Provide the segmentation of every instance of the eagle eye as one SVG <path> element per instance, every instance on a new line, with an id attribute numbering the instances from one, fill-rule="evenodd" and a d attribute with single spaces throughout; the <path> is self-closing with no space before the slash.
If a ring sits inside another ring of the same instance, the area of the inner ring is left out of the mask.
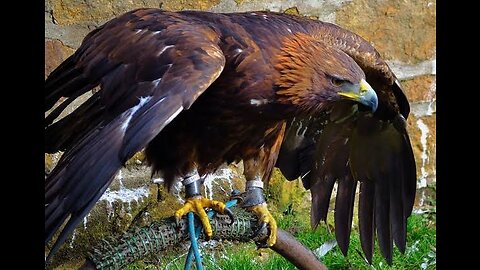
<path id="1" fill-rule="evenodd" d="M 341 86 L 346 83 L 346 80 L 341 79 L 336 77 L 331 77 L 331 82 L 334 86 L 338 87 Z"/>

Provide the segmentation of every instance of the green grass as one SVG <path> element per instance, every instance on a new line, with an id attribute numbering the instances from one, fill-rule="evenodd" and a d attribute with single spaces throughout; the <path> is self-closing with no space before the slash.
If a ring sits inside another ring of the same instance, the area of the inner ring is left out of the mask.
<path id="1" fill-rule="evenodd" d="M 386 262 L 381 255 L 376 244 L 372 267 L 368 265 L 360 254 L 361 249 L 358 232 L 355 227 L 352 232 L 348 257 L 344 257 L 337 246 L 320 259 L 332 270 L 339 269 L 436 269 L 436 256 L 435 249 L 436 242 L 435 213 L 431 213 L 414 214 L 408 219 L 407 238 L 407 250 L 403 256 L 395 247 L 392 267 L 388 266 Z M 217 269 L 221 270 L 232 269 L 277 269 L 284 270 L 296 268 L 282 257 L 270 250 L 256 250 L 254 243 L 240 243 L 218 242 L 214 247 L 203 247 L 204 261 L 206 269 Z M 329 231 L 325 224 L 321 224 L 317 230 L 312 231 L 309 226 L 309 218 L 305 214 L 299 215 L 294 212 L 287 215 L 277 215 L 277 220 L 280 227 L 290 232 L 301 242 L 313 251 L 327 241 L 335 238 L 334 233 Z M 164 256 L 163 258 L 138 262 L 128 267 L 127 270 L 148 269 L 182 269 L 185 258 L 185 249 Z"/>
<path id="2" fill-rule="evenodd" d="M 426 263 L 428 267 L 425 269 L 435 269 L 435 258 L 436 230 L 435 225 L 432 221 L 432 216 L 424 214 L 422 215 L 413 215 L 408 219 L 407 236 L 407 250 L 403 256 L 395 247 L 394 252 L 393 263 L 390 268 L 379 252 L 378 246 L 376 246 L 372 264 L 372 268 L 365 262 L 361 249 L 358 231 L 354 229 L 351 234 L 349 253 L 345 258 L 337 246 L 329 252 L 321 259 L 330 269 L 421 269 L 422 263 Z M 333 232 L 329 232 L 324 224 L 315 231 L 303 228 L 293 235 L 303 244 L 313 250 L 317 248 L 327 241 L 335 238 Z M 285 265 L 289 264 L 283 258 L 275 254 L 273 260 L 283 261 Z M 285 269 L 295 269 L 293 266 Z M 284 225 L 282 220 L 281 227 Z M 291 222 L 287 220 L 287 224 Z"/>

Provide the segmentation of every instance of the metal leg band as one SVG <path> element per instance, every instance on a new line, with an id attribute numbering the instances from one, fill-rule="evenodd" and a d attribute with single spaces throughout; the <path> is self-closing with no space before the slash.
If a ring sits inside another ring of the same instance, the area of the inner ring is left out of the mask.
<path id="1" fill-rule="evenodd" d="M 200 196 L 201 194 L 201 186 L 203 182 L 203 179 L 196 179 L 198 180 L 188 183 L 190 184 L 185 185 L 185 190 L 186 198 L 190 198 L 196 196 Z"/>
<path id="2" fill-rule="evenodd" d="M 266 202 L 263 192 L 263 189 L 258 187 L 249 187 L 243 195 L 242 206 L 243 207 L 248 207 L 258 205 Z"/>

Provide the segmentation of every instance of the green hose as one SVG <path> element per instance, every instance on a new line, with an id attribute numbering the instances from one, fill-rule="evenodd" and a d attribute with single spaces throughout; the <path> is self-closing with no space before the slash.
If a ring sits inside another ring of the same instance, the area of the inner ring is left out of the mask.
<path id="1" fill-rule="evenodd" d="M 151 254 L 158 254 L 170 247 L 178 245 L 179 243 L 188 239 L 187 223 L 186 218 L 182 219 L 177 229 L 174 218 L 167 218 L 145 227 L 135 227 L 131 229 L 119 238 L 115 239 L 104 240 L 97 246 L 93 250 L 89 255 L 89 259 L 94 263 L 97 269 L 107 270 L 120 269 Z M 252 241 L 253 232 L 257 231 L 257 221 L 255 215 L 238 207 L 232 207 L 236 220 L 232 225 L 229 225 L 229 217 L 225 215 L 216 214 L 211 221 L 213 232 L 213 239 L 218 240 L 232 240 L 244 242 Z M 202 233 L 201 238 L 205 238 Z"/>

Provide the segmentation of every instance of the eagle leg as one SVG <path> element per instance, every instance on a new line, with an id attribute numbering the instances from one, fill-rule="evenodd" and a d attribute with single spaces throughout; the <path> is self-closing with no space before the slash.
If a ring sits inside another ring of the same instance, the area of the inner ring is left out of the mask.
<path id="1" fill-rule="evenodd" d="M 246 208 L 247 210 L 252 212 L 258 217 L 258 221 L 260 224 L 259 229 L 254 233 L 254 238 L 264 230 L 267 226 L 270 231 L 268 237 L 264 243 L 260 243 L 258 247 L 269 247 L 273 246 L 276 242 L 277 236 L 277 225 L 276 221 L 271 214 L 268 209 L 267 204 L 264 197 L 263 190 L 263 182 L 258 180 L 252 180 L 247 182 L 246 192 L 242 195 L 242 207 Z"/>
<path id="2" fill-rule="evenodd" d="M 262 204 L 258 205 L 248 208 L 248 210 L 253 211 L 251 212 L 255 213 L 258 218 L 259 222 L 261 222 L 260 227 L 260 229 L 255 233 L 257 234 L 261 232 L 265 227 L 269 227 L 270 231 L 269 235 L 266 241 L 266 243 L 260 244 L 259 247 L 269 247 L 273 246 L 276 242 L 277 238 L 277 225 L 276 221 L 268 210 L 266 202 Z"/>
<path id="3" fill-rule="evenodd" d="M 276 162 L 283 140 L 286 128 L 286 122 L 281 122 L 267 131 L 266 134 L 269 138 L 260 148 L 257 153 L 250 158 L 243 160 L 244 168 L 244 173 L 246 181 L 246 188 L 245 195 L 242 206 L 256 215 L 260 224 L 260 229 L 256 232 L 257 234 L 263 230 L 267 226 L 269 230 L 268 233 L 268 238 L 262 243 L 256 243 L 260 247 L 270 247 L 274 246 L 277 240 L 277 223 L 269 211 L 267 205 L 264 195 L 264 183 L 268 183 L 268 179 L 271 177 L 273 168 Z"/>
<path id="4" fill-rule="evenodd" d="M 211 225 L 208 217 L 206 213 L 205 208 L 210 208 L 219 213 L 228 215 L 230 218 L 230 224 L 234 223 L 234 216 L 232 211 L 226 207 L 226 205 L 222 202 L 205 198 L 201 195 L 200 190 L 203 180 L 196 172 L 192 175 L 184 178 L 183 183 L 185 185 L 186 197 L 186 201 L 184 205 L 179 209 L 175 213 L 175 219 L 178 227 L 181 218 L 185 215 L 190 212 L 194 213 L 199 217 L 205 232 L 207 239 L 211 239 L 213 233 Z"/>

